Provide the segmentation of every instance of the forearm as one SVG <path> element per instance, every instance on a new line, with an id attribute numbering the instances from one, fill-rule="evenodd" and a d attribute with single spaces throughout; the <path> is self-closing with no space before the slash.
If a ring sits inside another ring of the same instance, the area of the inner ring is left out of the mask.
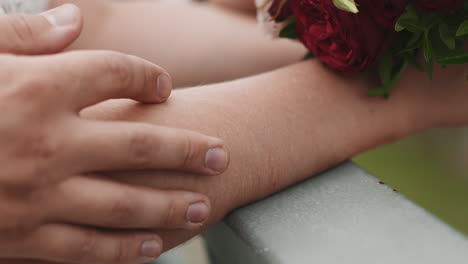
<path id="1" fill-rule="evenodd" d="M 367 97 L 366 91 L 373 85 L 363 79 L 345 79 L 325 70 L 319 63 L 312 61 L 303 63 L 260 76 L 228 83 L 178 91 L 174 93 L 172 97 L 166 105 L 158 106 L 145 106 L 127 102 L 112 102 L 91 110 L 88 114 L 94 118 L 135 120 L 195 130 L 223 138 L 232 154 L 230 168 L 223 176 L 207 178 L 197 176 L 147 172 L 137 178 L 133 172 L 125 179 L 131 182 L 163 188 L 174 188 L 194 190 L 206 193 L 213 201 L 213 217 L 211 222 L 216 222 L 232 209 L 242 205 L 262 198 L 345 160 L 356 154 L 378 145 L 392 141 L 413 133 L 418 129 L 408 128 L 412 118 L 406 111 L 405 105 L 398 105 L 404 100 L 388 100 Z M 181 232 L 166 237 L 168 248 L 191 235 L 191 233 Z"/>
<path id="2" fill-rule="evenodd" d="M 104 1 L 74 0 L 73 2 L 83 7 L 85 18 L 84 32 L 71 49 L 110 49 L 139 56 L 162 66 L 171 73 L 176 86 L 196 85 L 233 79 L 271 70 L 300 60 L 306 53 L 302 45 L 286 40 L 274 40 L 262 33 L 258 26 L 254 16 L 244 14 L 217 7 L 211 4 L 177 3 L 170 3 L 155 1 L 133 1 L 108 4 Z M 71 0 L 55 0 L 55 5 Z M 100 10 L 98 14 L 92 15 L 87 14 L 94 14 L 96 10 Z"/>

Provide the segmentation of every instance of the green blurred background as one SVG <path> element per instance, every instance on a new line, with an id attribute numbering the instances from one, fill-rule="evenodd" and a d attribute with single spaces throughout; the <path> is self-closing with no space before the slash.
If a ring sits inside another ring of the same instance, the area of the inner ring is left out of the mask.
<path id="1" fill-rule="evenodd" d="M 385 146 L 359 156 L 353 160 L 365 169 L 418 204 L 468 236 L 468 128 L 464 129 L 450 129 L 436 130 L 420 135 L 406 139 L 395 144 Z"/>

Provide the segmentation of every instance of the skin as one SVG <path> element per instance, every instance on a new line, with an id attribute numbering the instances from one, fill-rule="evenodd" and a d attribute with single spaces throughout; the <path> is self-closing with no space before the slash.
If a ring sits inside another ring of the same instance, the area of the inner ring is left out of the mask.
<path id="1" fill-rule="evenodd" d="M 339 163 L 363 151 L 436 127 L 454 127 L 467 124 L 466 103 L 468 92 L 466 84 L 467 66 L 436 69 L 434 81 L 430 82 L 425 75 L 412 68 L 407 71 L 390 99 L 368 97 L 365 92 L 377 85 L 371 76 L 341 77 L 327 70 L 318 61 L 307 61 L 260 75 L 235 81 L 176 91 L 166 104 L 155 106 L 147 106 L 128 101 L 110 101 L 82 112 L 83 117 L 94 120 L 117 120 L 146 122 L 194 130 L 223 138 L 231 154 L 231 164 L 228 170 L 219 177 L 196 178 L 195 175 L 161 172 L 156 171 L 117 173 L 110 175 L 127 183 L 160 189 L 185 189 L 204 193 L 212 200 L 212 214 L 206 227 L 220 220 L 232 209 L 267 196 Z M 165 242 L 165 251 L 198 233 L 194 231 L 159 230 Z"/>
<path id="2" fill-rule="evenodd" d="M 164 169 L 190 172 L 213 177 L 223 172 L 229 161 L 221 140 L 190 131 L 142 123 L 100 121 L 85 119 L 80 116 L 80 110 L 112 98 L 127 98 L 147 104 L 165 102 L 170 93 L 170 82 L 164 87 L 158 80 L 163 77 L 170 81 L 168 73 L 158 66 L 136 57 L 109 51 L 81 51 L 54 55 L 28 56 L 23 54 L 39 54 L 56 53 L 79 36 L 82 20 L 79 9 L 71 4 L 39 15 L 12 15 L 0 17 L 0 31 L 3 37 L 0 41 L 0 53 L 11 53 L 0 57 L 0 108 L 6 113 L 0 121 L 0 229 L 0 258 L 31 258 L 78 263 L 120 263 L 130 263 L 151 261 L 161 253 L 162 241 L 155 228 L 200 230 L 207 219 L 211 204 L 205 195 L 187 191 L 161 190 L 127 184 L 105 176 L 103 172 L 150 169 Z M 65 20 L 56 18 L 59 10 L 68 14 Z M 82 255 L 84 249 L 89 254 Z"/>
<path id="3" fill-rule="evenodd" d="M 448 70 L 437 69 L 434 82 L 428 81 L 426 75 L 414 69 L 408 70 L 391 98 L 387 100 L 367 96 L 365 92 L 376 84 L 365 76 L 345 78 L 329 71 L 315 60 L 294 65 L 258 76 L 227 83 L 177 91 L 166 104 L 157 106 L 146 106 L 126 101 L 107 102 L 83 113 L 87 118 L 102 120 L 132 120 L 192 129 L 212 135 L 221 136 L 232 153 L 230 168 L 220 177 L 197 178 L 193 175 L 150 171 L 138 173 L 116 173 L 111 175 L 129 183 L 161 189 L 185 189 L 205 193 L 212 201 L 212 213 L 207 226 L 220 220 L 232 209 L 267 196 L 339 163 L 365 150 L 435 127 L 458 126 L 468 123 L 465 103 L 468 98 L 466 83 L 467 66 L 452 67 Z M 186 240 L 199 232 L 159 230 L 165 242 L 165 251 Z"/>
<path id="4" fill-rule="evenodd" d="M 234 12 L 217 4 L 205 3 L 189 3 L 183 4 L 154 1 L 134 1 L 114 2 L 95 0 L 53 0 L 53 6 L 67 2 L 78 4 L 82 9 L 85 19 L 84 31 L 80 38 L 72 45 L 70 49 L 108 49 L 138 56 L 158 64 L 171 73 L 175 87 L 195 86 L 239 78 L 269 71 L 301 60 L 306 55 L 306 50 L 301 44 L 287 40 L 280 39 L 273 40 L 259 30 L 257 22 L 253 14 Z M 187 48 L 187 40 L 190 40 L 190 48 Z M 255 64 L 250 60 L 256 58 Z M 171 18 L 175 16 L 177 20 Z"/>
<path id="5" fill-rule="evenodd" d="M 426 75 L 414 69 L 409 69 L 390 100 L 367 97 L 366 91 L 376 85 L 367 77 L 343 78 L 327 70 L 316 60 L 294 65 L 258 76 L 228 83 L 178 91 L 168 103 L 159 107 L 142 107 L 131 103 L 119 102 L 109 103 L 90 111 L 85 115 L 100 119 L 126 119 L 162 124 L 191 129 L 223 138 L 232 154 L 230 169 L 220 177 L 199 179 L 183 174 L 179 175 L 148 172 L 137 177 L 131 172 L 120 176 L 123 181 L 159 188 L 187 188 L 207 194 L 213 202 L 213 212 L 210 224 L 219 221 L 231 210 L 270 195 L 367 150 L 436 127 L 456 127 L 468 124 L 465 102 L 468 98 L 466 79 L 468 66 L 454 67 L 448 70 L 439 69 L 433 82 L 428 81 Z M 163 236 L 166 250 L 195 234 L 190 232 L 170 232 Z"/>

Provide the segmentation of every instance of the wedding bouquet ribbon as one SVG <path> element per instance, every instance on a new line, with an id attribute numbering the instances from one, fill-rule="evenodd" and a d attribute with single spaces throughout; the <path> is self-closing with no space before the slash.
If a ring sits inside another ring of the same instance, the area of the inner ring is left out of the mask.
<path id="1" fill-rule="evenodd" d="M 432 79 L 434 64 L 447 65 L 468 63 L 468 52 L 464 43 L 468 40 L 468 0 L 257 0 L 258 18 L 263 25 L 270 33 L 280 37 L 300 40 L 310 51 L 309 57 L 316 57 L 332 69 L 342 74 L 349 75 L 377 68 L 382 86 L 368 92 L 372 95 L 389 96 L 392 90 L 397 84 L 403 71 L 411 64 L 428 73 L 428 78 Z M 421 53 L 424 60 L 419 60 Z"/>

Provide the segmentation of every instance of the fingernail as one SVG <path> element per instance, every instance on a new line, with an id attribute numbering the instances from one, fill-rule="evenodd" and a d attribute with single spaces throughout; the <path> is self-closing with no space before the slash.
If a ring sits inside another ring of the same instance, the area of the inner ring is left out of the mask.
<path id="1" fill-rule="evenodd" d="M 56 26 L 67 26 L 75 24 L 78 20 L 80 15 L 80 11 L 79 8 L 74 5 L 70 4 L 67 4 L 60 6 L 40 14 L 43 16 L 53 25 Z"/>
<path id="2" fill-rule="evenodd" d="M 144 241 L 141 247 L 141 256 L 145 258 L 157 258 L 161 253 L 162 249 L 161 244 L 154 240 Z"/>
<path id="3" fill-rule="evenodd" d="M 222 148 L 215 148 L 208 150 L 205 157 L 205 166 L 210 169 L 217 172 L 223 172 L 226 168 L 228 164 L 228 155 L 226 151 Z"/>
<path id="4" fill-rule="evenodd" d="M 165 100 L 170 96 L 172 88 L 172 81 L 170 77 L 166 74 L 162 74 L 158 76 L 157 81 L 157 97 L 163 100 Z"/>
<path id="5" fill-rule="evenodd" d="M 195 224 L 199 224 L 204 222 L 208 219 L 210 211 L 210 210 L 207 204 L 203 202 L 198 202 L 189 206 L 188 210 L 187 211 L 186 217 L 189 222 Z"/>

